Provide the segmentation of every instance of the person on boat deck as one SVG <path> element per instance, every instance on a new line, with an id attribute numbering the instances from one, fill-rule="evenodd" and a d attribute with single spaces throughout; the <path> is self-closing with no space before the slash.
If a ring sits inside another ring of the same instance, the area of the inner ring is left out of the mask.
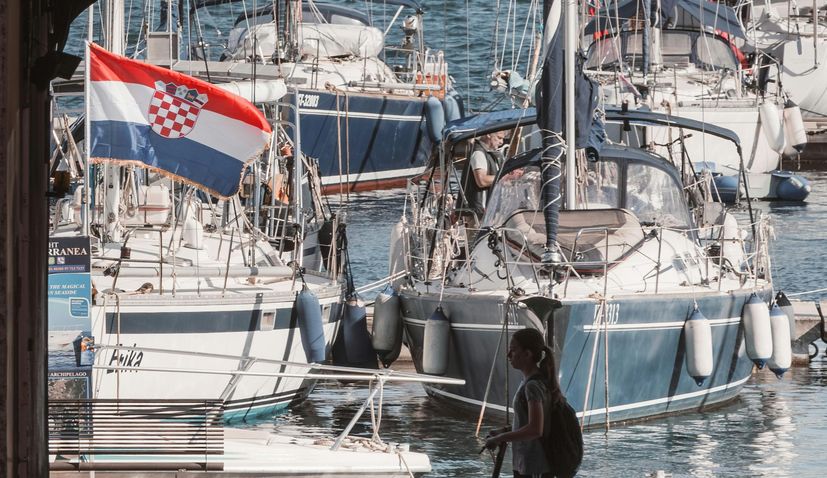
<path id="1" fill-rule="evenodd" d="M 517 390 L 513 400 L 514 420 L 510 430 L 506 427 L 489 431 L 485 447 L 494 448 L 504 442 L 512 442 L 512 461 L 515 478 L 541 477 L 549 478 L 554 476 L 548 463 L 542 441 L 543 435 L 553 433 L 553 430 L 544 430 L 545 417 L 544 411 L 565 400 L 560 389 L 552 352 L 545 344 L 541 333 L 535 329 L 528 328 L 515 331 L 510 342 L 507 357 L 512 367 L 522 372 L 523 380 Z M 538 374 L 543 380 L 528 380 Z"/>
<path id="2" fill-rule="evenodd" d="M 505 132 L 501 131 L 480 136 L 477 141 L 462 174 L 461 183 L 463 195 L 462 208 L 475 215 L 477 224 L 484 213 L 487 198 L 486 193 L 490 188 L 502 163 L 502 153 L 498 150 L 503 144 Z"/>

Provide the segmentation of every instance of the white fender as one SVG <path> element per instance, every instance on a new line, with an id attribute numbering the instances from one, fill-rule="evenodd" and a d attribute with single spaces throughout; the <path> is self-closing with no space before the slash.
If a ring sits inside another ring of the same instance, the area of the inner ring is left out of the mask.
<path id="1" fill-rule="evenodd" d="M 789 157 L 795 157 L 804 150 L 807 143 L 807 136 L 801 112 L 800 107 L 790 100 L 788 100 L 783 111 L 785 137 L 786 141 L 786 145 L 784 149 L 784 154 Z"/>
<path id="2" fill-rule="evenodd" d="M 713 368 L 713 357 L 712 334 L 710 322 L 700 311 L 696 309 L 687 320 L 684 325 L 684 335 L 686 355 L 686 368 L 688 373 L 696 382 L 700 387 L 706 379 L 712 374 Z"/>
<path id="3" fill-rule="evenodd" d="M 761 369 L 767 361 L 771 358 L 773 350 L 772 331 L 771 327 L 769 310 L 766 304 L 753 293 L 744 306 L 742 317 L 744 329 L 744 336 L 747 354 L 752 361 Z"/>
<path id="4" fill-rule="evenodd" d="M 785 142 L 785 135 L 780 113 L 777 105 L 771 101 L 766 101 L 759 106 L 759 114 L 763 133 L 771 149 L 777 153 L 781 154 L 784 150 Z"/>
<path id="5" fill-rule="evenodd" d="M 433 314 L 429 317 L 426 323 L 424 332 L 422 358 L 422 372 L 426 374 L 437 375 L 443 375 L 446 373 L 448 364 L 448 351 L 450 335 L 450 322 L 443 312 L 441 307 L 437 307 Z"/>
<path id="6" fill-rule="evenodd" d="M 789 321 L 787 316 L 777 303 L 770 310 L 770 319 L 772 338 L 772 355 L 768 363 L 769 368 L 780 378 L 788 370 L 791 365 L 792 360 L 791 339 L 789 332 Z"/>

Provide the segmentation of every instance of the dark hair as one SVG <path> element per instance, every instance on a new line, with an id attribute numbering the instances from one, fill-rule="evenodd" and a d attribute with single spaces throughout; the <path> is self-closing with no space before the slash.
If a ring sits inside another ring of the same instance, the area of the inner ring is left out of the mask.
<path id="1" fill-rule="evenodd" d="M 549 389 L 550 396 L 552 403 L 559 403 L 564 399 L 557 376 L 556 366 L 554 356 L 552 350 L 546 345 L 542 333 L 536 329 L 530 328 L 516 330 L 512 337 L 523 349 L 530 351 L 535 361 L 539 363 L 540 372 L 543 374 Z"/>

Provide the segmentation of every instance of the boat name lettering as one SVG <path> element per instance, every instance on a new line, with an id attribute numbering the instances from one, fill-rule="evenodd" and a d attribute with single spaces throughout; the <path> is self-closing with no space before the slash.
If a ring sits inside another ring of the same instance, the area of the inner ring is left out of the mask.
<path id="1" fill-rule="evenodd" d="M 314 108 L 318 107 L 319 103 L 319 95 L 299 94 L 299 107 Z"/>
<path id="2" fill-rule="evenodd" d="M 115 349 L 109 362 L 108 366 L 119 365 L 122 367 L 140 367 L 144 356 L 143 351 L 127 350 L 122 351 L 118 349 Z M 108 368 L 106 372 L 107 374 L 115 372 L 115 369 Z M 133 370 L 122 370 L 122 372 L 137 372 Z M 133 344 L 134 347 L 137 344 Z"/>
<path id="3" fill-rule="evenodd" d="M 617 323 L 619 319 L 619 315 L 620 303 L 607 303 L 605 317 L 608 325 L 613 325 Z M 599 303 L 595 305 L 593 322 L 593 326 L 602 325 L 602 307 L 603 303 Z"/>

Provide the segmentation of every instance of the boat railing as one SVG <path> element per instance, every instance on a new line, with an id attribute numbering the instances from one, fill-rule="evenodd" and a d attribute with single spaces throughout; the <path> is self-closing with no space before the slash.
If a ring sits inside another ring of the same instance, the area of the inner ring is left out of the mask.
<path id="1" fill-rule="evenodd" d="M 688 257 L 681 255 L 680 260 L 690 262 L 692 266 L 700 266 L 696 259 L 704 260 L 701 277 L 703 283 L 710 280 L 710 271 L 717 272 L 718 290 L 722 287 L 724 274 L 727 269 L 740 278 L 742 283 L 751 278 L 755 281 L 763 277 L 767 278 L 770 271 L 768 244 L 770 233 L 767 229 L 769 220 L 763 216 L 755 222 L 760 236 L 749 241 L 742 239 L 727 239 L 723 237 L 722 226 L 718 225 L 698 228 L 677 228 L 660 225 L 650 230 L 645 239 L 658 239 L 658 251 L 656 257 L 651 257 L 641 251 L 637 245 L 625 244 L 630 247 L 627 252 L 611 259 L 609 250 L 610 244 L 609 238 L 614 228 L 602 226 L 582 228 L 577 231 L 571 252 L 559 251 L 567 260 L 557 264 L 565 270 L 562 281 L 563 289 L 562 297 L 566 297 L 569 279 L 573 277 L 580 280 L 585 273 L 592 274 L 602 269 L 604 292 L 607 288 L 608 270 L 635 254 L 653 263 L 655 280 L 654 292 L 659 293 L 661 272 L 664 264 L 663 249 L 664 232 L 670 232 L 683 236 L 687 242 L 694 244 L 697 236 L 707 237 L 698 241 L 703 252 L 702 257 Z M 516 252 L 513 256 L 516 260 L 506 257 L 504 263 L 507 273 L 511 274 L 514 267 L 530 267 L 538 290 L 542 289 L 537 271 L 547 268 L 534 254 L 528 253 L 532 244 L 524 231 L 516 228 L 501 227 L 503 242 L 507 241 L 506 236 L 522 238 L 515 246 Z M 579 261 L 572 257 L 578 249 L 577 244 L 585 234 L 602 233 L 603 260 Z M 733 264 L 725 254 L 721 244 L 726 242 L 734 243 L 743 255 L 743 261 L 739 264 Z"/>
<path id="2" fill-rule="evenodd" d="M 224 453 L 224 403 L 220 400 L 179 399 L 159 400 L 132 399 L 49 399 L 47 406 L 48 438 L 49 454 L 56 457 L 49 467 L 53 471 L 87 471 L 115 469 L 154 471 L 175 470 L 203 471 L 224 469 L 221 457 Z M 118 457 L 119 461 L 115 463 L 108 459 L 96 462 L 95 456 Z M 147 461 L 146 456 L 166 458 Z"/>
<path id="3" fill-rule="evenodd" d="M 95 365 L 92 369 L 106 371 L 115 371 L 175 373 L 226 376 L 230 377 L 229 383 L 236 387 L 242 377 L 277 378 L 295 378 L 305 380 L 344 380 L 354 382 L 365 381 L 370 384 L 371 391 L 354 416 L 332 445 L 330 450 L 337 450 L 366 410 L 370 407 L 373 429 L 372 440 L 381 443 L 379 432 L 385 384 L 389 382 L 408 383 L 431 383 L 447 385 L 465 385 L 465 380 L 446 377 L 396 371 L 389 369 L 376 370 L 312 363 L 303 363 L 282 360 L 214 353 L 130 346 L 97 345 L 95 350 L 126 350 L 162 354 L 193 356 L 212 359 L 224 359 L 237 363 L 248 364 L 241 370 L 228 370 L 162 367 L 107 365 Z M 281 371 L 250 371 L 252 363 L 278 366 Z M 375 404 L 375 396 L 379 395 L 379 403 Z M 225 390 L 223 396 L 229 391 Z"/>
<path id="4" fill-rule="evenodd" d="M 604 282 L 608 280 L 608 270 L 636 255 L 653 265 L 654 293 L 660 292 L 660 277 L 665 264 L 663 242 L 665 232 L 683 236 L 690 250 L 668 260 L 668 265 L 674 260 L 682 261 L 687 269 L 696 271 L 693 282 L 708 285 L 717 275 L 718 289 L 722 287 L 724 274 L 728 271 L 740 278 L 742 284 L 749 279 L 756 280 L 769 274 L 768 239 L 770 235 L 767 218 L 761 215 L 755 223 L 758 233 L 758 238 L 724 238 L 722 225 L 689 228 L 654 225 L 636 229 L 638 236 L 612 239 L 624 227 L 592 226 L 579 228 L 566 232 L 571 244 L 560 247 L 560 252 L 565 261 L 556 264 L 562 273 L 562 288 L 564 298 L 571 278 L 581 279 L 585 276 L 602 276 Z M 427 227 L 414 228 L 408 238 L 407 273 L 420 280 L 440 279 L 450 269 L 460 270 L 471 255 L 470 250 L 492 235 L 512 253 L 503 255 L 499 262 L 507 275 L 514 275 L 517 270 L 528 271 L 538 290 L 542 290 L 542 279 L 548 277 L 548 265 L 542 263 L 541 258 L 544 248 L 544 241 L 533 240 L 528 234 L 539 234 L 524 228 L 502 226 L 486 229 L 474 239 L 463 234 L 458 227 L 446 229 Z M 653 256 L 644 252 L 641 247 L 644 241 L 658 240 L 657 255 Z M 723 247 L 725 243 L 736 246 L 742 260 L 735 261 L 726 255 Z M 452 278 L 445 277 L 451 283 L 462 284 L 465 278 L 457 275 Z M 588 236 L 601 236 L 600 240 L 584 240 Z"/>
<path id="5" fill-rule="evenodd" d="M 122 246 L 118 257 L 95 257 L 104 261 L 103 275 L 113 275 L 112 290 L 117 290 L 117 284 L 120 277 L 134 277 L 158 278 L 158 295 L 164 295 L 164 279 L 174 279 L 188 277 L 198 278 L 215 277 L 223 277 L 222 295 L 226 293 L 227 282 L 230 277 L 292 277 L 296 271 L 292 268 L 284 265 L 262 266 L 249 265 L 231 266 L 230 261 L 233 246 L 237 244 L 243 252 L 244 245 L 240 234 L 236 235 L 236 228 L 231 228 L 229 241 L 227 245 L 227 260 L 225 265 L 190 267 L 177 267 L 179 266 L 192 266 L 191 259 L 177 257 L 171 240 L 165 247 L 164 234 L 170 230 L 166 227 L 135 227 L 133 231 L 158 234 L 158 259 L 147 259 L 131 258 L 128 237 Z M 225 246 L 224 234 L 221 234 L 216 256 L 220 258 Z M 121 266 L 126 263 L 144 264 L 146 266 L 131 268 Z M 101 268 L 97 261 L 92 267 Z M 173 296 L 175 293 L 175 281 L 173 280 Z M 140 291 L 145 294 L 153 289 Z M 171 268 L 170 272 L 165 272 L 165 268 Z M 175 237 L 174 232 L 171 237 Z"/>

